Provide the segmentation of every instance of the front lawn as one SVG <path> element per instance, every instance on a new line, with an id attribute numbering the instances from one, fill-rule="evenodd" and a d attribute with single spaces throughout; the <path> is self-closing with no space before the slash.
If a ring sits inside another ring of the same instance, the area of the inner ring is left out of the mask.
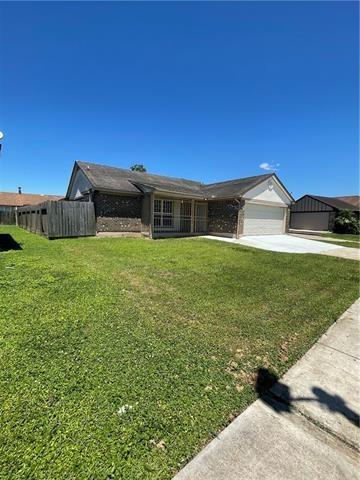
<path id="1" fill-rule="evenodd" d="M 125 238 L 92 238 L 49 241 L 14 227 L 0 227 L 0 233 L 10 232 L 23 248 L 0 253 L 0 339 L 1 343 L 0 398 L 0 475 L 1 479 L 72 480 L 84 479 L 167 480 L 238 414 L 255 399 L 254 382 L 258 367 L 268 368 L 280 376 L 293 364 L 358 296 L 358 262 L 325 256 L 274 253 L 206 239 L 174 239 L 154 241 Z"/>
<path id="2" fill-rule="evenodd" d="M 359 242 L 345 241 L 347 242 L 334 241 L 320 240 L 324 243 L 335 245 L 338 245 L 343 247 L 354 248 L 360 248 L 360 244 Z"/>
<path id="3" fill-rule="evenodd" d="M 344 234 L 332 233 L 328 232 L 330 233 L 321 233 L 320 235 L 324 237 L 327 237 L 337 239 L 348 240 L 356 242 L 360 242 L 360 237 L 359 235 L 351 234 Z"/>

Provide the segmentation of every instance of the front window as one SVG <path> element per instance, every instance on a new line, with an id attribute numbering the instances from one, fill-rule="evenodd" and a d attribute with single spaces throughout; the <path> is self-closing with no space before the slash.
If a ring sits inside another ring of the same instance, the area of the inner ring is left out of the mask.
<path id="1" fill-rule="evenodd" d="M 170 229 L 174 227 L 174 201 L 172 200 L 154 199 L 154 227 L 165 229 Z"/>

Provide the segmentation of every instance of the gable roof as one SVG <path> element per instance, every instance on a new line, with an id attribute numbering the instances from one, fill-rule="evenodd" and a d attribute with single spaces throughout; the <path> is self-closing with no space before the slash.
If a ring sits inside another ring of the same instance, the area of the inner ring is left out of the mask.
<path id="1" fill-rule="evenodd" d="M 330 206 L 338 210 L 356 210 L 356 208 L 354 208 L 354 206 L 349 203 L 343 201 L 336 197 L 328 197 L 312 195 L 307 195 Z"/>
<path id="2" fill-rule="evenodd" d="M 201 197 L 201 183 L 194 181 L 179 178 L 163 176 L 141 172 L 135 172 L 130 170 L 91 163 L 78 161 L 77 164 L 86 176 L 95 189 L 117 191 L 133 193 L 142 193 L 142 187 L 148 187 L 156 190 L 187 194 L 197 194 Z"/>
<path id="3" fill-rule="evenodd" d="M 72 179 L 77 168 L 81 170 L 89 181 L 95 190 L 134 194 L 140 194 L 147 190 L 197 197 L 202 199 L 209 198 L 229 198 L 240 197 L 248 191 L 268 178 L 274 175 L 291 199 L 292 197 L 282 184 L 275 174 L 271 173 L 227 181 L 219 182 L 206 185 L 200 182 L 181 178 L 171 177 L 152 174 L 144 172 L 135 172 L 130 170 L 85 162 L 77 161 L 74 167 Z M 72 180 L 71 178 L 67 195 L 68 196 Z"/>
<path id="4" fill-rule="evenodd" d="M 273 176 L 273 174 L 264 174 L 255 176 L 248 177 L 227 181 L 204 185 L 203 190 L 204 194 L 208 197 L 232 197 L 241 196 L 249 190 L 253 188 L 265 180 Z"/>
<path id="5" fill-rule="evenodd" d="M 0 206 L 17 206 L 17 207 L 29 205 L 37 205 L 46 201 L 50 200 L 57 201 L 64 197 L 60 196 L 54 195 L 28 194 L 24 193 L 18 194 L 20 193 L 6 192 L 0 192 Z"/>

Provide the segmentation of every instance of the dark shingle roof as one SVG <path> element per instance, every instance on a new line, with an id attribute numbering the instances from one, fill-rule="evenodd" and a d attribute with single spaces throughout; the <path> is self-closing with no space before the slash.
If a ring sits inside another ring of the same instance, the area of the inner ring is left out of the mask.
<path id="1" fill-rule="evenodd" d="M 227 181 L 210 184 L 203 186 L 203 192 L 206 197 L 234 197 L 241 196 L 247 192 L 250 189 L 254 187 L 266 179 L 272 177 L 274 174 L 264 174 L 261 175 L 243 178 Z"/>
<path id="2" fill-rule="evenodd" d="M 328 197 L 312 195 L 308 195 L 315 199 L 320 201 L 338 210 L 355 210 L 354 206 L 341 200 L 336 197 Z"/>
<path id="3" fill-rule="evenodd" d="M 157 175 L 141 172 L 135 172 L 130 170 L 83 162 L 76 162 L 83 171 L 95 189 L 113 190 L 117 191 L 133 193 L 140 193 L 142 185 L 158 190 L 186 194 L 193 194 L 202 195 L 200 182 L 171 177 Z M 135 187 L 139 184 L 139 188 Z"/>
<path id="4" fill-rule="evenodd" d="M 266 174 L 210 184 L 206 185 L 196 181 L 179 178 L 163 176 L 141 172 L 136 172 L 124 169 L 79 161 L 76 161 L 77 165 L 84 173 L 90 182 L 95 190 L 116 191 L 123 193 L 141 193 L 144 189 L 149 188 L 158 191 L 186 195 L 203 198 L 229 198 L 240 197 L 246 192 L 274 174 Z"/>

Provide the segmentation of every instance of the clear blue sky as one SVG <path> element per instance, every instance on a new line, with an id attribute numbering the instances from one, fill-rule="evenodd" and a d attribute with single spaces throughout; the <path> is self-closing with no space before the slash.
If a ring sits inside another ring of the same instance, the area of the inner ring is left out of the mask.
<path id="1" fill-rule="evenodd" d="M 358 7 L 357 2 L 339 2 L 137 3 L 89 2 L 0 3 L 0 127 L 6 134 L 0 161 L 0 190 L 14 191 L 20 184 L 25 192 L 64 194 L 75 159 L 124 167 L 143 162 L 150 172 L 191 178 L 211 182 L 264 173 L 259 164 L 279 165 L 277 173 L 295 197 L 308 193 L 327 195 L 357 194 L 358 188 Z"/>

